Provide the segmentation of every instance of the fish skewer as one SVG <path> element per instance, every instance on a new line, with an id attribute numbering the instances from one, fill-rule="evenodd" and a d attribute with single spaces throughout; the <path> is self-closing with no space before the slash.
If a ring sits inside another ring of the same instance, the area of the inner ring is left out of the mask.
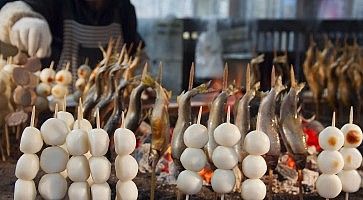
<path id="1" fill-rule="evenodd" d="M 278 95 L 284 88 L 282 82 L 281 77 L 275 77 L 275 70 L 273 66 L 272 70 L 271 81 L 271 89 L 269 93 L 262 100 L 258 112 L 261 118 L 256 125 L 256 129 L 260 130 L 268 135 L 270 142 L 270 148 L 269 152 L 265 155 L 265 159 L 269 167 L 270 182 L 269 185 L 269 199 L 272 199 L 272 185 L 271 185 L 273 170 L 277 165 L 278 159 L 281 152 L 281 148 L 279 132 L 277 121 L 277 118 L 275 114 L 276 99 Z"/>
<path id="2" fill-rule="evenodd" d="M 151 163 L 152 169 L 151 184 L 151 188 L 150 199 L 153 200 L 155 199 L 156 177 L 156 166 L 159 160 L 163 155 L 167 149 L 170 137 L 170 127 L 168 110 L 169 100 L 171 95 L 167 92 L 165 90 L 160 84 L 147 75 L 142 81 L 147 85 L 153 88 L 156 92 L 156 98 L 152 113 L 150 119 L 152 134 L 151 143 L 150 156 L 149 158 Z M 162 68 L 162 66 L 159 67 Z"/>
<path id="3" fill-rule="evenodd" d="M 292 155 L 294 159 L 297 164 L 298 168 L 299 196 L 300 199 L 303 199 L 303 194 L 301 181 L 302 181 L 302 170 L 305 166 L 307 153 L 307 148 L 305 134 L 302 129 L 302 124 L 301 120 L 298 116 L 297 110 L 298 96 L 300 92 L 303 88 L 305 84 L 297 84 L 295 78 L 293 67 L 291 65 L 290 75 L 291 87 L 287 95 L 283 99 L 281 105 L 280 111 L 280 115 L 281 137 L 288 152 Z"/>

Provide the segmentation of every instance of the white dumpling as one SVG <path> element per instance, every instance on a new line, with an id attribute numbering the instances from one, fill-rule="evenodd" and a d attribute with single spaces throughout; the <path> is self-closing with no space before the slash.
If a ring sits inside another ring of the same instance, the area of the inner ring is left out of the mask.
<path id="1" fill-rule="evenodd" d="M 33 180 L 36 176 L 39 170 L 39 159 L 37 155 L 35 154 L 23 154 L 19 159 L 17 162 L 15 172 L 16 177 L 19 179 L 25 180 L 28 181 Z"/>
<path id="2" fill-rule="evenodd" d="M 74 119 L 73 115 L 71 113 L 64 111 L 59 111 L 57 114 L 57 118 L 63 120 L 71 130 L 72 126 L 73 128 Z"/>
<path id="3" fill-rule="evenodd" d="M 251 179 L 258 179 L 260 178 L 266 173 L 267 169 L 267 165 L 263 157 L 261 156 L 251 155 L 247 155 L 249 156 L 245 157 L 242 163 L 242 167 L 243 173 L 244 175 Z"/>
<path id="4" fill-rule="evenodd" d="M 56 74 L 54 70 L 50 68 L 44 68 L 40 73 L 39 78 L 40 76 L 40 80 L 44 83 L 49 83 L 47 84 L 53 83 L 53 82 L 55 78 L 55 74 Z"/>
<path id="5" fill-rule="evenodd" d="M 343 146 L 344 142 L 344 137 L 343 133 L 339 129 L 335 127 L 329 126 L 319 133 L 319 144 L 323 150 L 338 150 Z"/>
<path id="6" fill-rule="evenodd" d="M 238 127 L 233 124 L 229 123 L 223 123 L 217 127 L 214 131 L 214 138 L 217 144 L 228 147 L 232 147 L 238 143 L 241 138 L 241 135 L 239 130 Z"/>
<path id="7" fill-rule="evenodd" d="M 93 181 L 98 184 L 100 183 L 104 183 L 105 182 L 109 179 L 111 171 L 111 164 L 109 160 L 105 157 L 104 156 L 96 157 L 92 156 L 89 160 L 90 170 Z"/>
<path id="8" fill-rule="evenodd" d="M 84 182 L 89 178 L 90 174 L 90 170 L 89 163 L 86 157 L 84 156 L 72 156 L 69 160 L 67 164 L 67 170 L 68 176 L 72 181 L 77 182 Z"/>
<path id="9" fill-rule="evenodd" d="M 242 191 L 241 194 L 243 199 L 246 200 L 262 200 L 265 198 L 266 194 L 266 187 L 264 183 L 259 179 L 247 179 L 242 183 L 241 190 Z"/>
<path id="10" fill-rule="evenodd" d="M 91 200 L 90 189 L 90 188 L 87 182 L 74 182 L 69 186 L 68 193 L 69 200 Z"/>
<path id="11" fill-rule="evenodd" d="M 39 83 L 36 88 L 36 92 L 39 96 L 46 97 L 50 95 L 51 93 L 51 86 L 49 84 L 42 82 L 43 83 Z"/>
<path id="12" fill-rule="evenodd" d="M 73 125 L 73 130 L 78 129 L 82 129 L 84 131 L 88 133 L 88 132 L 92 130 L 92 128 L 93 128 L 91 123 L 87 120 L 86 119 L 82 119 L 80 122 L 80 128 L 79 127 L 78 119 L 76 120 L 75 121 Z"/>
<path id="13" fill-rule="evenodd" d="M 359 146 L 362 142 L 363 135 L 362 132 L 361 128 L 357 125 L 353 124 L 345 124 L 341 129 L 342 133 L 343 132 L 345 140 L 344 141 L 344 146 L 346 147 L 350 147 L 355 148 Z"/>
<path id="14" fill-rule="evenodd" d="M 64 97 L 66 95 L 68 95 L 68 89 L 67 87 L 63 85 L 57 84 L 58 85 L 54 85 L 51 90 L 51 94 L 56 98 L 60 99 Z"/>
<path id="15" fill-rule="evenodd" d="M 231 147 L 218 146 L 213 152 L 212 157 L 213 164 L 218 168 L 221 169 L 232 169 L 237 165 L 238 161 L 238 156 L 235 150 Z"/>
<path id="16" fill-rule="evenodd" d="M 42 153 L 40 157 L 40 166 L 43 171 L 47 173 L 59 173 L 65 170 L 69 159 L 68 153 L 62 148 L 58 146 L 50 146 L 52 147 L 48 147 L 42 151 Z"/>
<path id="17" fill-rule="evenodd" d="M 198 172 L 203 169 L 206 164 L 207 160 L 206 156 L 203 150 L 202 149 L 192 148 L 186 148 L 183 152 L 180 158 L 180 160 L 184 168 L 191 171 Z"/>
<path id="18" fill-rule="evenodd" d="M 177 188 L 183 192 L 183 193 L 191 195 L 198 193 L 202 188 L 203 181 L 199 174 L 196 172 L 187 170 L 183 170 L 178 176 L 177 181 Z"/>
<path id="19" fill-rule="evenodd" d="M 136 139 L 134 134 L 131 130 L 123 128 L 117 128 L 114 134 L 115 150 L 118 155 L 126 155 L 131 154 L 134 150 L 136 146 Z"/>
<path id="20" fill-rule="evenodd" d="M 60 145 L 64 144 L 68 133 L 69 133 L 69 129 L 65 122 L 59 119 L 54 118 L 50 118 L 43 123 L 40 130 L 41 132 L 42 137 L 45 143 L 49 145 Z"/>
<path id="21" fill-rule="evenodd" d="M 64 85 L 69 85 L 72 81 L 72 76 L 71 72 L 68 71 L 68 70 L 62 69 L 64 70 L 61 70 L 57 72 L 55 77 L 56 83 Z"/>
<path id="22" fill-rule="evenodd" d="M 337 175 L 321 174 L 318 178 L 316 182 L 316 188 L 318 193 L 321 197 L 326 198 L 332 199 L 338 196 L 342 189 L 342 184 L 338 176 Z"/>
<path id="23" fill-rule="evenodd" d="M 106 181 L 105 183 L 99 184 L 92 184 L 91 188 L 91 192 L 92 200 L 111 200 L 111 190 L 109 185 Z"/>
<path id="24" fill-rule="evenodd" d="M 77 155 L 82 155 L 89 151 L 89 145 L 87 133 L 84 131 L 80 129 L 74 129 L 76 130 L 72 130 L 68 135 L 66 139 L 67 151 L 68 149 L 69 154 L 79 156 Z"/>
<path id="25" fill-rule="evenodd" d="M 65 178 L 58 173 L 54 173 L 50 174 L 46 174 L 40 179 L 38 187 L 39 192 L 43 199 L 49 200 L 58 199 L 63 199 L 65 196 L 67 192 L 67 182 Z"/>
<path id="26" fill-rule="evenodd" d="M 20 151 L 24 153 L 32 154 L 36 153 L 40 151 L 43 145 L 43 140 L 40 132 L 37 128 L 31 127 L 26 127 L 23 131 L 21 138 L 20 145 Z"/>
<path id="27" fill-rule="evenodd" d="M 106 131 L 102 129 L 92 129 L 88 134 L 89 143 L 90 147 L 90 153 L 94 156 L 102 156 L 106 154 L 108 150 L 109 146 L 109 141 L 110 143 L 109 137 Z"/>
<path id="28" fill-rule="evenodd" d="M 319 155 L 317 161 L 318 166 L 321 172 L 327 174 L 335 174 L 339 172 L 343 169 L 344 163 L 344 161 L 342 156 L 338 151 L 334 151 L 324 150 L 326 151 L 322 151 Z"/>
<path id="29" fill-rule="evenodd" d="M 138 196 L 138 190 L 136 185 L 133 181 L 129 181 L 121 182 L 123 181 L 118 181 L 116 185 L 116 191 L 117 199 L 123 200 L 121 199 L 130 200 L 136 200 Z"/>
<path id="30" fill-rule="evenodd" d="M 116 157 L 115 164 L 115 169 L 117 178 L 122 181 L 126 181 L 131 180 L 135 178 L 138 172 L 138 164 L 136 160 L 131 155 L 127 155 L 121 156 L 120 155 Z"/>
<path id="31" fill-rule="evenodd" d="M 213 190 L 217 193 L 223 194 L 228 193 L 232 191 L 235 185 L 236 179 L 234 174 L 232 170 L 228 170 L 218 169 L 214 171 L 214 172 L 211 179 L 211 183 Z"/>
<path id="32" fill-rule="evenodd" d="M 209 138 L 208 137 L 208 133 L 207 129 L 204 125 L 200 124 L 193 124 L 186 129 L 183 137 L 185 145 L 190 148 L 198 148 L 200 149 L 204 147 L 207 143 Z"/>
<path id="33" fill-rule="evenodd" d="M 263 155 L 267 153 L 269 151 L 270 147 L 270 142 L 269 138 L 264 132 L 260 131 L 250 131 L 246 136 L 244 140 L 244 148 L 246 151 L 247 152 L 252 155 Z"/>
<path id="34" fill-rule="evenodd" d="M 362 163 L 362 156 L 358 149 L 354 148 L 348 148 L 344 147 L 339 151 L 343 157 L 344 161 L 344 170 L 351 170 L 356 169 L 360 167 Z"/>
<path id="35" fill-rule="evenodd" d="M 19 179 L 15 182 L 14 195 L 14 200 L 34 200 L 36 197 L 37 192 L 36 189 L 35 184 L 33 180 L 26 181 L 26 180 Z"/>
<path id="36" fill-rule="evenodd" d="M 361 177 L 357 171 L 355 170 L 344 170 L 337 174 L 342 183 L 342 189 L 344 192 L 353 193 L 358 191 L 361 185 Z"/>

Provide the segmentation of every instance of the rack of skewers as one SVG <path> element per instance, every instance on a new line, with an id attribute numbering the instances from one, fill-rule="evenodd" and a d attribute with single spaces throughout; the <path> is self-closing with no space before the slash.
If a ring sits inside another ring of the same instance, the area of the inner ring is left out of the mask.
<path id="1" fill-rule="evenodd" d="M 111 189 L 107 182 L 111 172 L 110 168 L 114 158 L 113 151 L 117 154 L 115 161 L 116 175 L 119 180 L 116 187 L 116 199 L 137 199 L 138 189 L 132 180 L 137 175 L 138 164 L 132 155 L 136 145 L 136 140 L 142 133 L 139 128 L 141 123 L 150 124 L 151 136 L 148 160 L 151 167 L 151 180 L 150 199 L 155 199 L 157 181 L 156 170 L 158 163 L 169 149 L 176 169 L 177 185 L 176 199 L 190 199 L 203 188 L 203 179 L 200 172 L 207 170 L 212 171 L 210 186 L 223 200 L 226 194 L 236 191 L 240 192 L 243 199 L 272 199 L 276 173 L 288 175 L 289 171 L 279 164 L 284 155 L 292 160 L 295 166 L 298 185 L 298 197 L 304 199 L 303 178 L 309 155 L 319 152 L 309 152 L 308 138 L 304 128 L 314 120 L 305 120 L 299 113 L 299 95 L 304 87 L 304 83 L 297 83 L 293 67 L 278 65 L 271 70 L 271 89 L 267 92 L 260 92 L 258 76 L 253 71 L 262 58 L 254 60 L 247 66 L 245 91 L 242 97 L 236 96 L 242 90 L 234 85 L 228 85 L 228 66 L 224 70 L 222 90 L 211 90 L 210 82 L 194 87 L 194 65 L 191 69 L 188 89 L 177 97 L 177 120 L 171 135 L 170 106 L 171 93 L 162 85 L 162 64 L 156 79 L 149 75 L 147 63 L 140 75 L 135 75 L 135 70 L 140 61 L 138 54 L 132 58 L 125 47 L 119 52 L 114 51 L 113 46 L 114 42 L 111 38 L 103 59 L 92 71 L 86 64 L 79 68 L 75 92 L 68 88 L 72 80 L 72 74 L 68 72 L 69 65 L 57 72 L 52 71 L 52 66 L 41 71 L 39 76 L 42 83 L 35 87 L 27 86 L 30 82 L 16 80 L 14 75 L 12 81 L 19 87 L 34 91 L 34 96 L 19 112 L 25 113 L 24 118 L 21 122 L 22 128 L 29 120 L 28 113 L 33 112 L 30 118 L 31 126 L 23 130 L 19 129 L 20 149 L 24 154 L 18 161 L 16 175 L 18 179 L 15 188 L 15 199 L 34 199 L 36 194 L 34 179 L 40 168 L 46 173 L 38 183 L 38 191 L 44 199 L 61 199 L 68 193 L 69 199 L 110 199 Z M 347 148 L 356 148 L 362 141 L 362 131 L 354 124 L 350 116 L 350 124 L 341 130 L 327 131 L 322 128 L 315 130 L 322 133 L 316 136 L 322 149 L 335 156 L 325 156 L 321 153 L 317 160 L 318 166 L 323 175 L 315 179 L 317 192 L 324 198 L 335 198 L 342 190 L 349 193 L 359 190 L 346 181 L 353 177 L 356 181 L 354 186 L 361 182 L 356 173 L 351 171 L 361 164 L 362 160 L 360 153 L 354 150 L 339 150 L 344 143 Z M 35 101 L 44 97 L 56 114 L 45 122 L 36 123 L 36 113 L 40 114 Z M 212 92 L 213 97 L 207 108 L 201 107 L 199 113 L 193 113 L 192 98 Z M 79 100 L 77 118 L 67 111 L 67 96 Z M 34 74 L 39 68 L 22 66 L 27 74 Z M 148 102 L 148 107 L 143 100 L 145 93 L 152 94 Z M 208 116 L 205 127 L 201 119 L 203 111 Z M 344 157 L 352 157 L 354 163 L 351 167 Z M 325 187 L 327 182 L 335 184 L 334 190 Z M 284 59 L 275 58 L 276 63 L 287 63 Z M 67 177 L 73 182 L 69 187 L 65 181 Z M 228 102 L 231 98 L 236 99 L 233 106 Z M 40 160 L 35 154 L 42 150 Z M 30 168 L 23 167 L 27 163 L 32 163 Z M 338 174 L 344 168 L 349 171 Z M 283 84 L 287 78 L 289 84 Z M 58 107 L 63 107 L 62 111 L 58 111 Z M 282 73 L 288 68 L 289 73 Z M 34 128 L 39 124 L 40 130 Z M 47 98 L 51 94 L 54 98 Z M 267 180 L 263 177 L 267 173 Z M 252 104 L 253 100 L 259 103 Z M 35 141 L 38 145 L 32 146 Z M 59 163 L 54 165 L 46 163 Z"/>

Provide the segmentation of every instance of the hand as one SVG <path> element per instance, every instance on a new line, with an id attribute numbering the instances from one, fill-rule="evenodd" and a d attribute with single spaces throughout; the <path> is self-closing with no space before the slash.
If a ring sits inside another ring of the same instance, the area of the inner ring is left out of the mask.
<path id="1" fill-rule="evenodd" d="M 12 45 L 17 46 L 19 50 L 23 50 L 28 52 L 29 56 L 33 57 L 35 56 L 39 58 L 43 58 L 50 55 L 50 50 L 51 52 L 50 46 L 52 38 L 48 24 L 45 20 L 37 18 L 29 17 L 24 17 L 19 20 L 12 26 L 10 34 L 10 41 Z"/>

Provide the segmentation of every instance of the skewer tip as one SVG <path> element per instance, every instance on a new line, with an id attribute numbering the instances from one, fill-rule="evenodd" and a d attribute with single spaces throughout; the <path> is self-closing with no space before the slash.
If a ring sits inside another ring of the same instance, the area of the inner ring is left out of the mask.
<path id="1" fill-rule="evenodd" d="M 231 113 L 230 109 L 230 105 L 228 105 L 227 110 L 227 121 L 226 119 L 227 123 L 230 123 L 230 111 Z"/>
<path id="2" fill-rule="evenodd" d="M 200 124 L 201 120 L 201 117 L 203 108 L 204 107 L 200 106 L 198 114 L 197 123 L 198 124 Z"/>
<path id="3" fill-rule="evenodd" d="M 335 127 L 336 121 L 336 113 L 334 110 L 332 117 L 332 126 Z"/>
<path id="4" fill-rule="evenodd" d="M 56 103 L 55 106 L 54 114 L 54 118 L 57 118 L 57 114 L 59 109 L 58 107 L 58 103 Z"/>
<path id="5" fill-rule="evenodd" d="M 125 114 L 123 110 L 121 114 L 122 123 L 121 124 L 121 128 L 125 128 Z"/>
<path id="6" fill-rule="evenodd" d="M 32 107 L 31 120 L 30 126 L 33 127 L 34 127 L 35 123 L 35 105 Z"/>
<path id="7" fill-rule="evenodd" d="M 352 105 L 350 108 L 350 112 L 349 123 L 352 124 L 353 124 L 354 117 L 353 119 L 354 116 L 353 107 Z"/>

